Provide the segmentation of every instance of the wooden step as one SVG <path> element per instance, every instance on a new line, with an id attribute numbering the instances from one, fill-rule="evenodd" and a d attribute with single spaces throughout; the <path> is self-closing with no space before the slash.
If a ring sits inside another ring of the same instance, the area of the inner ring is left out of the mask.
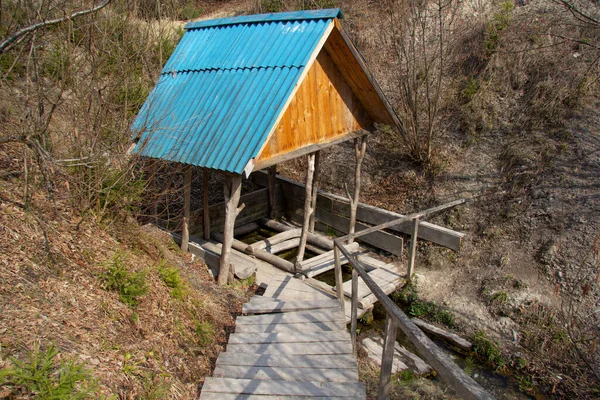
<path id="1" fill-rule="evenodd" d="M 385 268 L 377 268 L 367 273 L 383 291 L 387 294 L 391 293 L 405 281 L 405 277 L 398 273 Z M 359 307 L 364 308 L 369 306 L 375 302 L 376 298 L 361 277 L 358 280 L 358 293 Z M 345 296 L 351 298 L 352 280 L 343 283 L 343 289 Z M 375 299 L 372 301 L 371 296 Z"/>
<path id="2" fill-rule="evenodd" d="M 301 263 L 301 269 L 307 277 L 313 277 L 328 271 L 335 267 L 334 256 L 334 251 L 333 250 L 306 260 Z M 359 244 L 355 242 L 344 247 L 351 253 L 355 253 L 359 251 Z M 340 261 L 342 265 L 347 264 L 348 260 L 340 253 Z"/>
<path id="3" fill-rule="evenodd" d="M 322 369 L 318 368 L 268 367 L 242 366 L 222 365 L 217 365 L 213 373 L 213 377 L 224 377 L 240 379 L 274 380 L 295 381 L 335 382 L 358 382 L 358 369 Z"/>
<path id="4" fill-rule="evenodd" d="M 341 311 L 334 309 L 326 309 L 324 310 L 312 310 L 293 312 L 258 315 L 244 316 L 237 317 L 236 322 L 236 326 L 245 325 L 254 325 L 296 323 L 323 322 L 332 321 L 345 323 L 345 319 Z"/>
<path id="5" fill-rule="evenodd" d="M 314 332 L 316 333 L 321 332 L 342 331 L 346 331 L 346 323 L 341 321 L 321 321 L 313 322 L 291 323 L 282 323 L 246 325 L 236 325 L 235 332 L 238 333 L 268 333 L 291 332 Z"/>
<path id="6" fill-rule="evenodd" d="M 274 354 L 302 354 L 306 355 L 327 354 L 352 354 L 353 350 L 350 340 L 346 341 L 326 342 L 304 343 L 269 343 L 247 344 L 227 344 L 227 352 L 250 353 L 256 353 L 263 354 L 267 353 Z"/>
<path id="7" fill-rule="evenodd" d="M 329 309 L 340 309 L 340 305 L 338 301 L 334 299 L 328 299 L 330 300 L 307 301 L 300 300 L 280 301 L 274 300 L 269 302 L 267 301 L 257 303 L 253 302 L 243 304 L 242 313 L 247 314 L 281 313 L 306 310 Z"/>
<path id="8" fill-rule="evenodd" d="M 202 397 L 202 395 L 210 393 L 226 393 L 240 395 L 246 394 L 251 395 L 290 396 L 325 397 L 358 398 L 363 398 L 367 395 L 364 384 L 357 382 L 311 382 L 268 380 L 241 379 L 225 378 L 215 378 L 207 377 L 202 388 L 201 399 L 207 397 Z"/>
<path id="9" fill-rule="evenodd" d="M 200 398 L 203 400 L 277 400 L 288 399 L 301 400 L 305 399 L 316 400 L 344 400 L 356 398 L 357 399 L 366 399 L 366 396 L 350 397 L 324 396 L 303 396 L 293 395 L 289 396 L 275 395 L 251 395 L 243 394 L 245 395 L 226 393 L 206 393 L 202 392 Z"/>
<path id="10" fill-rule="evenodd" d="M 319 332 L 320 333 L 309 332 L 302 332 L 302 331 L 291 333 L 235 333 L 230 335 L 228 344 L 246 344 L 269 343 L 304 343 L 327 342 L 333 342 L 346 341 L 350 340 L 349 332 L 345 331 Z"/>
<path id="11" fill-rule="evenodd" d="M 349 354 L 333 355 L 289 355 L 267 354 L 245 353 L 237 353 L 223 352 L 218 357 L 215 365 L 234 365 L 264 367 L 275 367 L 317 368 L 324 369 L 328 368 L 335 369 L 353 369 L 357 367 L 357 362 L 353 355 Z"/>

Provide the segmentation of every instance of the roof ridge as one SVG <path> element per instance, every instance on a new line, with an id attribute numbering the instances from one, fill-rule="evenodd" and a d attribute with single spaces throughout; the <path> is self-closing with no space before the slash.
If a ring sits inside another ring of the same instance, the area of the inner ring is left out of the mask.
<path id="1" fill-rule="evenodd" d="M 263 66 L 241 67 L 237 67 L 215 68 L 214 67 L 208 68 L 197 68 L 176 70 L 164 71 L 161 72 L 160 76 L 164 76 L 169 75 L 183 73 L 208 72 L 223 71 L 234 71 L 255 70 L 259 70 L 264 69 L 264 70 L 280 68 L 283 69 L 289 69 L 293 68 L 300 69 L 306 67 L 306 65 L 275 65 L 273 66 Z"/>
<path id="2" fill-rule="evenodd" d="M 344 18 L 342 11 L 338 8 L 331 9 L 307 10 L 288 12 L 272 13 L 253 15 L 248 15 L 202 21 L 190 22 L 185 27 L 186 30 L 205 28 L 218 26 L 244 24 L 264 22 L 289 21 L 300 20 Z"/>

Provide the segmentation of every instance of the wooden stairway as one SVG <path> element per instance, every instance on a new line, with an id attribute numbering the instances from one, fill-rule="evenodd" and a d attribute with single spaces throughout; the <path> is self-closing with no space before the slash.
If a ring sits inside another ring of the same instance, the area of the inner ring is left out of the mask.
<path id="1" fill-rule="evenodd" d="M 219 355 L 212 378 L 207 377 L 201 391 L 200 399 L 272 399 L 291 398 L 366 399 L 365 385 L 358 381 L 357 363 L 338 300 L 334 299 L 304 300 L 300 299 L 286 300 L 255 296 L 243 306 L 243 313 L 248 315 L 237 317 L 235 333 L 230 335 L 227 350 Z"/>

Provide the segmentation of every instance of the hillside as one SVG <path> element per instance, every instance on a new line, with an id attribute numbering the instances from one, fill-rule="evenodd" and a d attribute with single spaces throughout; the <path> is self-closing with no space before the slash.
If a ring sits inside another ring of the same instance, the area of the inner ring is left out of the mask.
<path id="1" fill-rule="evenodd" d="M 424 2 L 418 7 L 404 1 L 297 1 L 293 0 L 128 2 L 114 0 L 93 13 L 61 21 L 17 38 L 0 51 L 0 398 L 50 398 L 50 392 L 62 398 L 195 398 L 225 341 L 241 304 L 257 289 L 246 281 L 227 287 L 217 286 L 202 263 L 179 251 L 168 235 L 149 224 L 159 211 L 176 220 L 181 213 L 180 166 L 128 160 L 129 126 L 182 34 L 183 21 L 304 8 L 341 7 L 346 17 L 343 23 L 404 123 L 403 131 L 382 127 L 369 142 L 363 169 L 363 202 L 405 214 L 466 196 L 472 202 L 432 221 L 467 233 L 463 248 L 457 253 L 424 242 L 419 245 L 416 290 L 420 304 L 432 304 L 453 316 L 452 329 L 475 340 L 479 347 L 469 360 L 511 377 L 523 394 L 548 398 L 596 398 L 600 393 L 600 184 L 600 100 L 597 95 L 600 72 L 600 8 L 592 1 L 535 0 L 528 2 Z M 36 3 L 0 2 L 0 36 L 5 39 L 25 27 L 92 7 L 93 1 L 68 2 L 60 0 L 38 9 Z M 353 145 L 347 142 L 323 153 L 321 187 L 343 196 L 353 173 Z M 396 396 L 449 398 L 439 382 L 422 378 L 398 384 Z M 304 179 L 303 159 L 283 165 L 280 173 L 300 181 Z M 376 375 L 364 361 L 360 367 L 372 394 Z M 215 200 L 221 197 L 219 183 L 214 182 Z"/>

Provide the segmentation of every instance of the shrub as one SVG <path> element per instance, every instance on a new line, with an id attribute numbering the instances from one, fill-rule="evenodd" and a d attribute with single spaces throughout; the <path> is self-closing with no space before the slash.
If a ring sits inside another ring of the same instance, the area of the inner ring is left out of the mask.
<path id="1" fill-rule="evenodd" d="M 118 253 L 107 263 L 106 270 L 102 277 L 105 289 L 110 290 L 118 291 L 120 301 L 134 308 L 139 302 L 139 298 L 147 293 L 148 288 L 146 282 L 146 271 L 130 272 L 123 260 L 123 256 Z"/>
<path id="2" fill-rule="evenodd" d="M 204 322 L 195 321 L 195 331 L 198 339 L 198 343 L 203 346 L 210 344 L 214 340 L 215 330 L 212 324 L 208 321 Z"/>
<path id="3" fill-rule="evenodd" d="M 168 266 L 164 260 L 159 264 L 158 270 L 160 277 L 167 287 L 171 288 L 171 295 L 173 298 L 180 299 L 184 296 L 185 292 L 185 284 L 181 277 L 177 268 Z"/>
<path id="4" fill-rule="evenodd" d="M 40 350 L 40 344 L 36 343 L 33 350 L 29 352 L 29 360 L 23 363 L 14 358 L 10 360 L 12 365 L 0 371 L 0 386 L 12 386 L 13 394 L 16 389 L 41 400 L 50 399 L 83 399 L 92 397 L 96 384 L 87 370 L 80 364 L 70 360 L 57 362 L 56 357 L 59 353 L 52 343 L 45 352 Z"/>

